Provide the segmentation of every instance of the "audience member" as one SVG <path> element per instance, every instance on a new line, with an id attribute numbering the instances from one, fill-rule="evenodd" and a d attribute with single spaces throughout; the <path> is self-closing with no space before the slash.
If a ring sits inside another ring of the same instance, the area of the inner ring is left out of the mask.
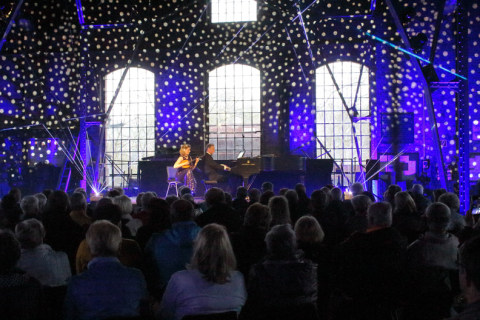
<path id="1" fill-rule="evenodd" d="M 393 227 L 405 236 L 406 236 L 409 244 L 416 240 L 423 231 L 422 218 L 417 211 L 415 203 L 413 199 L 408 192 L 401 191 L 396 193 L 394 197 L 394 206 L 392 227 Z"/>
<path id="2" fill-rule="evenodd" d="M 15 320 L 32 320 L 37 319 L 40 311 L 41 305 L 42 290 L 40 282 L 34 278 L 25 274 L 16 268 L 17 263 L 21 256 L 20 246 L 13 233 L 9 230 L 0 230 L 0 316 L 2 319 Z"/>
<path id="3" fill-rule="evenodd" d="M 1 208 L 1 214 L 5 220 L 5 225 L 8 229 L 13 230 L 15 226 L 21 219 L 23 213 L 21 209 L 17 204 L 15 196 L 11 194 L 6 194 L 8 195 L 3 196 L 0 204 Z"/>
<path id="4" fill-rule="evenodd" d="M 295 185 L 295 190 L 298 196 L 297 210 L 299 214 L 300 217 L 304 215 L 310 214 L 312 212 L 311 201 L 306 192 L 306 188 L 304 184 L 299 183 Z"/>
<path id="5" fill-rule="evenodd" d="M 447 193 L 447 190 L 443 188 L 438 188 L 440 189 L 435 189 L 433 192 L 434 198 L 434 202 L 439 202 L 439 197 L 444 194 Z"/>
<path id="6" fill-rule="evenodd" d="M 268 205 L 272 219 L 271 221 L 270 228 L 271 228 L 277 225 L 287 224 L 291 224 L 290 212 L 289 210 L 288 203 L 287 199 L 283 196 L 276 196 L 271 198 Z"/>
<path id="7" fill-rule="evenodd" d="M 262 194 L 268 191 L 272 191 L 273 193 L 273 184 L 270 182 L 264 182 L 263 184 L 262 182 L 261 190 Z"/>
<path id="8" fill-rule="evenodd" d="M 37 197 L 33 196 L 24 196 L 20 202 L 20 206 L 23 213 L 22 220 L 33 219 L 31 218 L 40 219 L 39 214 L 39 201 Z"/>
<path id="9" fill-rule="evenodd" d="M 266 259 L 254 265 L 251 270 L 247 289 L 248 293 L 248 300 L 242 315 L 242 319 L 288 319 L 294 314 L 311 309 L 315 316 L 317 315 L 316 301 L 317 297 L 317 265 L 311 261 L 303 258 L 301 250 L 297 250 L 297 244 L 294 232 L 289 224 L 274 226 L 266 236 L 267 254 Z M 312 319 L 307 317 L 301 317 L 297 319 Z"/>
<path id="10" fill-rule="evenodd" d="M 16 225 L 15 234 L 21 245 L 21 257 L 17 264 L 18 268 L 26 272 L 26 274 L 35 278 L 44 286 L 50 287 L 63 286 L 67 284 L 67 280 L 71 277 L 72 273 L 67 255 L 63 252 L 55 252 L 49 245 L 42 243 L 45 236 L 45 230 L 42 223 L 35 219 L 28 219 Z"/>
<path id="11" fill-rule="evenodd" d="M 120 248 L 118 252 L 118 259 L 124 266 L 142 269 L 143 263 L 143 257 L 139 246 L 135 240 L 122 238 Z M 121 216 L 122 212 L 120 206 L 113 204 L 108 204 L 94 210 L 94 221 L 107 220 L 119 228 L 121 228 Z M 77 275 L 87 270 L 89 262 L 94 258 L 86 240 L 83 240 L 78 247 L 76 255 L 76 267 Z"/>
<path id="12" fill-rule="evenodd" d="M 236 196 L 232 204 L 233 207 L 242 218 L 244 217 L 247 210 L 249 206 L 249 202 L 246 199 L 248 195 L 248 191 L 245 187 L 241 186 L 237 188 Z"/>
<path id="13" fill-rule="evenodd" d="M 351 234 L 356 231 L 359 232 L 366 232 L 368 225 L 367 212 L 369 207 L 372 203 L 371 199 L 367 196 L 360 193 L 352 198 L 351 201 L 355 211 L 355 216 L 348 218 L 345 228 L 349 234 Z"/>
<path id="14" fill-rule="evenodd" d="M 118 205 L 122 211 L 122 221 L 124 225 L 128 228 L 132 237 L 135 237 L 139 228 L 143 225 L 141 220 L 133 218 L 131 214 L 133 213 L 133 208 L 132 203 L 129 197 L 125 195 L 121 195 L 113 198 L 113 203 Z"/>
<path id="15" fill-rule="evenodd" d="M 146 224 L 139 228 L 136 237 L 137 242 L 142 250 L 143 251 L 146 245 L 154 233 L 161 233 L 170 228 L 171 226 L 171 206 L 164 199 L 158 198 L 152 198 L 149 202 L 145 209 L 147 213 L 147 217 Z"/>
<path id="16" fill-rule="evenodd" d="M 366 233 L 355 232 L 344 242 L 340 246 L 338 250 L 338 272 L 336 280 L 338 287 L 346 298 L 345 305 L 338 307 L 336 311 L 338 319 L 348 318 L 355 314 L 355 319 L 383 319 L 391 316 L 391 312 L 399 307 L 403 298 L 406 281 L 405 259 L 407 243 L 403 236 L 391 226 L 392 222 L 392 208 L 388 202 L 378 202 L 371 205 L 368 210 L 368 218 L 369 228 Z"/>
<path id="17" fill-rule="evenodd" d="M 448 192 L 443 194 L 439 197 L 438 201 L 445 204 L 450 208 L 451 212 L 450 223 L 447 230 L 451 233 L 456 233 L 462 230 L 466 225 L 465 220 L 463 216 L 459 214 L 460 204 L 459 197 L 454 193 Z"/>
<path id="18" fill-rule="evenodd" d="M 246 293 L 243 276 L 240 272 L 236 271 L 236 263 L 234 254 L 225 228 L 217 224 L 209 224 L 202 229 L 195 240 L 193 255 L 188 269 L 175 273 L 169 281 L 158 312 L 162 319 L 171 319 L 180 320 L 188 315 L 195 315 L 219 313 L 223 313 L 231 311 L 239 313 L 246 300 Z"/>
<path id="19" fill-rule="evenodd" d="M 265 191 L 260 197 L 259 202 L 260 204 L 265 205 L 267 206 L 269 202 L 270 199 L 275 196 L 275 193 L 272 191 Z"/>
<path id="20" fill-rule="evenodd" d="M 424 188 L 422 185 L 418 184 L 414 184 L 410 192 L 410 194 L 412 197 L 415 203 L 417 211 L 419 215 L 423 215 L 424 214 L 426 209 L 431 203 L 429 199 L 424 196 Z"/>
<path id="21" fill-rule="evenodd" d="M 177 200 L 171 205 L 173 224 L 171 228 L 162 233 L 154 233 L 145 248 L 145 257 L 147 264 L 149 286 L 151 285 L 151 293 L 160 298 L 162 293 L 171 277 L 174 273 L 181 270 L 185 270 L 185 266 L 191 259 L 193 251 L 193 243 L 201 229 L 194 221 L 194 207 L 188 200 Z"/>
<path id="22" fill-rule="evenodd" d="M 43 217 L 43 214 L 45 210 L 47 202 L 47 197 L 42 193 L 38 193 L 34 195 L 39 201 L 39 213 L 40 217 Z"/>
<path id="23" fill-rule="evenodd" d="M 242 220 L 239 214 L 235 212 L 233 208 L 229 206 L 225 203 L 225 196 L 224 191 L 218 188 L 211 188 L 206 192 L 205 197 L 205 201 L 208 207 L 208 209 L 204 212 L 201 215 L 197 216 L 195 220 L 198 226 L 203 227 L 208 224 L 213 223 L 224 225 L 227 229 L 228 232 L 233 232 L 238 231 L 242 223 Z"/>
<path id="24" fill-rule="evenodd" d="M 250 205 L 255 204 L 253 203 L 259 202 L 261 194 L 260 190 L 255 188 L 250 188 L 248 192 L 249 201 Z"/>
<path id="25" fill-rule="evenodd" d="M 290 189 L 286 188 L 282 188 L 279 190 L 279 194 L 277 195 L 281 196 L 285 196 L 286 192 Z"/>
<path id="26" fill-rule="evenodd" d="M 93 222 L 86 235 L 86 241 L 93 258 L 88 264 L 88 270 L 72 278 L 69 284 L 65 300 L 64 313 L 65 319 L 103 319 L 115 317 L 132 317 L 139 316 L 139 308 L 141 300 L 147 297 L 147 292 L 145 279 L 139 270 L 123 266 L 117 257 L 122 241 L 121 231 L 116 225 L 104 220 Z"/>
<path id="27" fill-rule="evenodd" d="M 258 203 L 256 203 L 249 207 L 246 213 L 243 225 L 239 232 L 233 233 L 230 236 L 231 243 L 236 257 L 238 269 L 247 278 L 252 265 L 257 262 L 267 254 L 266 245 L 264 240 L 269 228 L 272 218 L 268 207 Z"/>
<path id="28" fill-rule="evenodd" d="M 69 214 L 73 221 L 74 221 L 79 225 L 83 227 L 85 225 L 90 225 L 92 221 L 90 217 L 87 214 L 87 204 L 86 199 L 83 193 L 74 193 L 70 199 L 70 206 L 71 210 Z"/>

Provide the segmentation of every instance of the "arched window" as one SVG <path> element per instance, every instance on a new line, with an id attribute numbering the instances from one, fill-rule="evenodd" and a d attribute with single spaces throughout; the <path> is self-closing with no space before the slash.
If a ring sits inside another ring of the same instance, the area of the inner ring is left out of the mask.
<path id="1" fill-rule="evenodd" d="M 209 93 L 208 114 L 209 138 L 208 143 L 214 143 L 216 147 L 216 151 L 213 159 L 224 160 L 236 159 L 240 151 L 245 150 L 245 156 L 256 156 L 260 154 L 261 150 L 261 138 L 260 71 L 252 67 L 239 64 L 233 64 L 220 67 L 210 72 L 209 73 Z"/>
<path id="2" fill-rule="evenodd" d="M 326 66 L 321 66 L 316 71 L 316 128 L 317 136 L 336 161 L 344 160 L 347 165 L 358 164 L 358 156 L 352 129 L 352 123 L 330 74 Z M 370 157 L 370 117 L 369 94 L 369 69 L 357 63 L 345 61 L 341 61 L 328 64 L 344 98 L 348 108 L 353 116 L 354 125 L 363 163 Z M 325 151 L 317 142 L 317 155 L 321 158 L 327 158 Z M 354 172 L 359 170 L 354 168 Z"/>
<path id="3" fill-rule="evenodd" d="M 155 85 L 154 74 L 147 70 L 139 68 L 130 68 L 127 73 L 114 105 L 111 111 L 106 125 L 105 138 L 105 176 L 107 187 L 118 186 L 127 187 L 131 179 L 137 179 L 138 161 L 144 157 L 153 156 L 155 151 Z M 119 83 L 121 77 L 125 69 L 119 69 L 105 76 L 105 111 L 108 109 Z"/>
<path id="4" fill-rule="evenodd" d="M 211 12 L 211 19 L 212 23 L 244 22 L 251 21 L 257 21 L 257 1 L 253 0 L 212 0 L 211 3 L 212 7 Z"/>

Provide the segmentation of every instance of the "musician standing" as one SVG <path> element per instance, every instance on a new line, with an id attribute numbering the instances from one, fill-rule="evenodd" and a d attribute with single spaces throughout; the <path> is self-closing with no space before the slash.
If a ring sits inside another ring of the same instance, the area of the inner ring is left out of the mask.
<path id="1" fill-rule="evenodd" d="M 184 183 L 184 185 L 191 189 L 193 194 L 195 192 L 196 184 L 196 180 L 193 174 L 193 170 L 196 168 L 199 158 L 194 161 L 189 155 L 192 147 L 188 144 L 183 144 L 180 149 L 180 156 L 175 163 L 173 167 L 177 170 L 176 175 L 176 179 Z"/>

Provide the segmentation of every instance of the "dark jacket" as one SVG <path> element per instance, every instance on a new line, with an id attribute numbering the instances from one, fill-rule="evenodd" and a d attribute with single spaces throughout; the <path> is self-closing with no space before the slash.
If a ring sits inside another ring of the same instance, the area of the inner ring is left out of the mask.
<path id="1" fill-rule="evenodd" d="M 260 261 L 267 253 L 265 238 L 267 231 L 262 229 L 250 226 L 243 226 L 240 231 L 230 234 L 230 238 L 237 262 L 237 268 L 244 276 L 245 280 L 248 280 L 249 271 L 252 265 Z"/>
<path id="2" fill-rule="evenodd" d="M 247 304 L 250 302 L 251 311 L 258 312 L 262 312 L 271 308 L 275 308 L 312 303 L 316 303 L 317 295 L 317 265 L 310 260 L 304 259 L 302 250 L 298 250 L 290 254 L 282 255 L 268 255 L 265 260 L 256 264 L 251 268 L 247 290 L 248 294 Z"/>
<path id="3" fill-rule="evenodd" d="M 233 208 L 229 206 L 225 203 L 221 203 L 214 205 L 198 216 L 196 217 L 195 221 L 199 227 L 203 227 L 208 224 L 212 223 L 216 223 L 225 226 L 228 232 L 234 232 L 238 231 L 242 223 L 241 217 L 239 215 Z"/>
<path id="4" fill-rule="evenodd" d="M 219 171 L 223 171 L 224 167 L 214 161 L 213 158 L 210 154 L 206 153 L 205 152 L 204 159 L 204 172 L 208 177 L 209 180 L 213 180 L 216 181 L 222 176 L 217 172 Z"/>

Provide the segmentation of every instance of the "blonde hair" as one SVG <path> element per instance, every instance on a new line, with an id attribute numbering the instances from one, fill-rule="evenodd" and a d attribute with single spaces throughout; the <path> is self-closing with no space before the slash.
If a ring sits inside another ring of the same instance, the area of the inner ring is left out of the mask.
<path id="1" fill-rule="evenodd" d="M 183 144 L 181 147 L 179 152 L 182 157 L 183 157 L 187 156 L 186 151 L 186 149 L 188 149 L 192 147 L 188 144 Z"/>
<path id="2" fill-rule="evenodd" d="M 323 240 L 325 235 L 323 230 L 318 222 L 314 217 L 310 216 L 303 216 L 296 222 L 294 230 L 296 235 L 297 241 L 312 243 L 321 243 Z"/>
<path id="3" fill-rule="evenodd" d="M 236 261 L 230 241 L 225 228 L 218 224 L 207 224 L 199 233 L 194 244 L 194 250 L 191 262 L 189 266 L 190 269 L 198 269 L 203 275 L 206 280 L 218 284 L 223 284 L 229 281 L 232 271 L 236 269 Z"/>
<path id="4" fill-rule="evenodd" d="M 403 192 L 397 192 L 394 197 L 395 210 L 393 211 L 397 212 L 401 211 L 403 212 L 408 211 L 408 213 L 416 213 L 417 209 L 415 203 L 413 199 L 408 192 L 407 192 L 401 191 Z"/>

